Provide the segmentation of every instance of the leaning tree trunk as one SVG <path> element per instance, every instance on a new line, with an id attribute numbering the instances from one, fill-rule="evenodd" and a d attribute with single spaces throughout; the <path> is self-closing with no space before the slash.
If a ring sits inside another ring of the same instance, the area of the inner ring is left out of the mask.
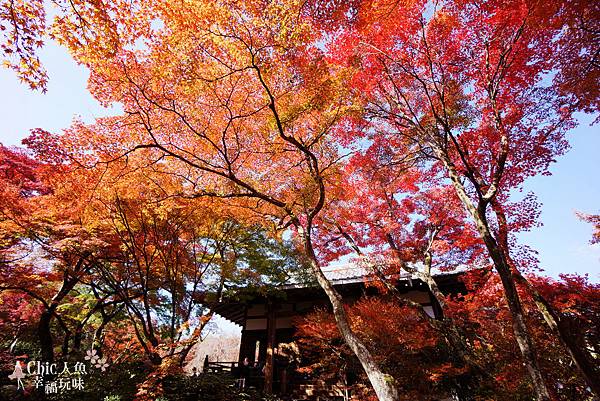
<path id="1" fill-rule="evenodd" d="M 484 241 L 494 263 L 495 267 L 499 274 L 504 289 L 505 297 L 511 313 L 513 330 L 517 343 L 524 358 L 526 367 L 533 384 L 538 400 L 549 400 L 550 397 L 543 378 L 541 372 L 535 353 L 533 342 L 528 331 L 520 298 L 509 267 L 503 257 L 502 253 L 491 235 L 485 235 Z"/>
<path id="2" fill-rule="evenodd" d="M 408 305 L 416 309 L 444 338 L 446 342 L 456 355 L 460 361 L 471 368 L 478 375 L 484 378 L 489 378 L 489 375 L 472 356 L 468 349 L 465 339 L 460 333 L 453 320 L 445 315 L 444 311 L 446 307 L 445 298 L 431 274 L 431 269 L 432 255 L 428 249 L 425 253 L 425 257 L 424 261 L 426 268 L 425 272 L 409 267 L 400 255 L 399 250 L 391 233 L 386 233 L 386 239 L 396 258 L 402 269 L 426 283 L 433 297 L 432 301 L 437 303 L 441 314 L 439 322 L 436 318 L 432 319 L 424 310 L 421 305 L 416 303 L 401 295 L 396 287 L 390 283 L 388 279 L 378 267 L 374 266 L 373 271 L 389 293 L 402 305 Z M 362 251 L 356 244 L 353 238 L 337 223 L 337 227 L 340 233 L 349 243 L 354 251 L 359 255 L 363 255 Z"/>
<path id="3" fill-rule="evenodd" d="M 519 271 L 515 263 L 509 255 L 507 221 L 503 208 L 496 201 L 492 201 L 492 207 L 499 224 L 499 241 L 504 251 L 504 256 L 511 267 L 515 278 L 521 284 L 522 284 L 534 301 L 544 320 L 554 335 L 556 336 L 566 349 L 573 362 L 589 387 L 597 398 L 600 398 L 600 376 L 590 359 L 590 357 L 575 340 L 570 327 L 561 314 L 555 310 L 552 306 Z"/>
<path id="4" fill-rule="evenodd" d="M 313 249 L 311 240 L 308 236 L 304 235 L 304 242 L 306 253 L 309 258 L 311 269 L 316 278 L 318 283 L 325 292 L 331 303 L 334 315 L 339 332 L 346 343 L 357 357 L 366 373 L 379 401 L 395 401 L 399 399 L 398 391 L 395 387 L 391 376 L 383 373 L 381 369 L 366 346 L 351 329 L 349 319 L 345 309 L 341 295 L 337 291 L 323 273 L 320 267 Z"/>
<path id="5" fill-rule="evenodd" d="M 571 328 L 564 318 L 559 316 L 548 302 L 532 285 L 528 280 L 519 273 L 516 273 L 517 280 L 523 284 L 533 298 L 536 305 L 553 334 L 557 337 L 566 349 L 573 362 L 597 399 L 600 399 L 600 375 L 596 370 L 588 355 L 576 341 L 572 333 Z"/>
<path id="6" fill-rule="evenodd" d="M 452 161 L 440 149 L 435 149 L 438 157 L 444 164 L 457 195 L 474 221 L 480 236 L 484 242 L 495 268 L 500 276 L 504 291 L 505 299 L 512 317 L 513 332 L 535 391 L 538 401 L 550 400 L 550 396 L 542 375 L 531 336 L 527 327 L 522 304 L 508 263 L 502 251 L 492 233 L 485 215 L 486 205 L 481 200 L 476 208 L 468 195 Z"/>
<path id="7" fill-rule="evenodd" d="M 600 399 L 600 376 L 590 360 L 588 355 L 576 341 L 572 333 L 571 328 L 564 318 L 557 314 L 554 309 L 548 302 L 532 285 L 528 280 L 519 273 L 517 273 L 517 280 L 523 283 L 529 291 L 545 321 L 555 335 L 565 347 L 575 365 L 594 394 L 596 398 Z"/>

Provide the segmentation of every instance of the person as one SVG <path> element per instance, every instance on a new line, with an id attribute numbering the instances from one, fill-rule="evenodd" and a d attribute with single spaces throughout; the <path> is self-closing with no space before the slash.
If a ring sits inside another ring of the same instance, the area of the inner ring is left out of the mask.
<path id="1" fill-rule="evenodd" d="M 206 354 L 204 359 L 203 366 L 203 371 L 204 373 L 208 372 L 209 363 L 208 354 Z"/>
<path id="2" fill-rule="evenodd" d="M 197 372 L 197 368 L 196 367 L 192 367 L 192 377 L 196 377 L 198 376 Z"/>
<path id="3" fill-rule="evenodd" d="M 249 377 L 250 373 L 250 362 L 248 357 L 245 357 L 240 368 L 240 375 L 239 388 L 244 389 L 246 385 L 246 381 Z"/>

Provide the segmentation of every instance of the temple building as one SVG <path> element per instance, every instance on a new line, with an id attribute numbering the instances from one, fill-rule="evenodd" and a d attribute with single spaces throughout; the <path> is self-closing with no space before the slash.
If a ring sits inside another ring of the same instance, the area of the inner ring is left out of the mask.
<path id="1" fill-rule="evenodd" d="M 272 295 L 246 294 L 238 300 L 225 300 L 212 305 L 214 312 L 242 328 L 238 361 L 231 367 L 235 374 L 246 366 L 253 367 L 250 381 L 257 386 L 266 384 L 265 388 L 271 387 L 275 393 L 286 393 L 294 383 L 293 375 L 278 372 L 277 364 L 273 356 L 277 356 L 280 345 L 293 343 L 295 334 L 294 319 L 313 311 L 317 308 L 330 308 L 329 300 L 322 289 L 316 284 L 294 284 L 283 286 Z M 340 269 L 327 272 L 328 277 L 345 302 L 350 304 L 362 297 L 377 294 L 377 289 L 370 284 L 364 273 L 353 269 Z M 439 306 L 424 283 L 407 275 L 399 278 L 396 285 L 399 292 L 407 298 L 420 304 L 429 315 L 436 318 L 440 315 Z M 440 273 L 434 276 L 440 290 L 446 294 L 465 293 L 465 287 L 459 279 L 460 272 Z"/>

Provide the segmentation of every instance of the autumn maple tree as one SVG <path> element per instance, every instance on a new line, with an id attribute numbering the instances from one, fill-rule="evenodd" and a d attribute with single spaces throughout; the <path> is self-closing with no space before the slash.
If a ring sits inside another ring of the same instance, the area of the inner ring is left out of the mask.
<path id="1" fill-rule="evenodd" d="M 419 310 L 407 305 L 403 306 L 399 305 L 394 298 L 378 296 L 359 300 L 349 308 L 353 329 L 362 337 L 369 340 L 378 361 L 393 377 L 398 386 L 402 391 L 398 399 L 403 400 L 444 398 L 455 391 L 462 396 L 467 396 L 469 385 L 475 376 L 457 360 L 458 358 L 446 344 L 442 334 L 428 323 L 428 319 Z M 344 383 L 345 390 L 351 390 L 352 399 L 368 400 L 377 399 L 370 388 L 365 385 L 365 377 L 348 347 L 342 342 L 331 315 L 325 310 L 317 310 L 297 320 L 296 334 L 302 353 L 299 371 L 333 383 Z"/>
<path id="2" fill-rule="evenodd" d="M 359 255 L 387 296 L 393 297 L 398 276 L 406 273 L 426 283 L 438 306 L 441 320 L 429 319 L 419 307 L 397 299 L 403 309 L 390 308 L 392 316 L 415 316 L 411 324 L 444 341 L 461 360 L 448 371 L 507 372 L 515 343 L 521 354 L 528 377 L 519 393 L 531 384 L 539 401 L 555 396 L 547 381 L 558 380 L 536 348 L 547 344 L 569 358 L 595 394 L 600 394 L 592 331 L 587 325 L 585 337 L 572 336 L 572 327 L 591 321 L 595 310 L 559 297 L 579 290 L 593 295 L 589 285 L 574 279 L 561 284 L 528 276 L 538 265 L 533 251 L 517 242 L 515 234 L 538 225 L 538 203 L 532 193 L 515 200 L 529 176 L 548 173 L 550 164 L 569 148 L 565 133 L 575 126 L 574 111 L 598 112 L 599 5 L 587 0 L 565 0 L 549 4 L 536 0 L 486 1 L 254 1 L 180 2 L 171 0 L 53 1 L 52 13 L 44 1 L 3 0 L 0 5 L 2 59 L 33 89 L 44 89 L 48 78 L 37 54 L 44 41 L 51 38 L 68 49 L 76 61 L 90 70 L 89 92 L 104 105 L 120 104 L 124 114 L 85 124 L 77 121 L 60 136 L 37 130 L 25 142 L 31 153 L 0 147 L 0 238 L 1 296 L 12 306 L 20 295 L 34 301 L 5 320 L 16 339 L 20 335 L 19 316 L 35 316 L 44 360 L 55 358 L 54 338 L 62 337 L 62 355 L 80 351 L 87 333 L 100 352 L 104 339 L 126 331 L 156 366 L 179 354 L 181 363 L 213 312 L 199 305 L 222 293 L 227 282 L 273 284 L 290 265 L 272 264 L 268 254 L 283 252 L 281 237 L 289 234 L 331 302 L 334 320 L 345 351 L 356 355 L 379 400 L 398 400 L 400 387 L 410 384 L 368 342 L 375 334 L 352 318 L 368 314 L 368 302 L 348 308 L 321 268 L 341 256 Z M 498 273 L 459 306 L 438 290 L 434 273 L 469 266 L 488 272 L 490 263 Z M 499 319 L 482 345 L 475 345 L 484 319 Z M 415 333 L 391 325 L 400 342 L 410 340 Z M 273 355 L 269 349 L 266 377 L 272 377 Z M 482 305 L 492 308 L 479 315 L 473 310 Z M 428 354 L 438 343 L 420 346 Z M 383 344 L 398 355 L 398 344 Z M 489 351 L 498 343 L 505 353 Z M 597 226 L 597 215 L 584 218 Z M 501 335 L 510 324 L 513 336 Z M 372 308 L 386 309 L 376 299 Z M 245 268 L 251 261 L 260 271 Z"/>
<path id="3" fill-rule="evenodd" d="M 462 276 L 468 291 L 464 294 L 449 298 L 446 303 L 446 311 L 469 345 L 471 356 L 486 373 L 478 377 L 473 370 L 463 364 L 460 357 L 444 339 L 444 332 L 438 329 L 416 309 L 399 303 L 387 294 L 362 298 L 350 307 L 353 327 L 362 336 L 368 337 L 374 346 L 376 356 L 394 376 L 403 390 L 400 399 L 437 399 L 453 395 L 461 399 L 477 398 L 499 400 L 529 400 L 532 395 L 524 365 L 513 356 L 519 351 L 511 331 L 510 313 L 502 298 L 502 287 L 498 275 L 489 270 L 475 269 Z M 347 347 L 341 342 L 331 315 L 325 310 L 318 310 L 298 319 L 296 335 L 303 352 L 299 371 L 345 385 L 355 399 L 368 399 L 373 396 Z M 594 337 L 597 329 L 598 288 L 582 276 L 564 276 L 559 280 L 538 276 L 528 276 L 558 311 L 570 315 L 575 339 L 584 346 L 596 351 L 598 340 Z M 544 376 L 557 385 L 550 387 L 551 398 L 558 400 L 586 399 L 593 394 L 581 377 L 572 374 L 569 357 L 560 343 L 545 327 L 545 323 L 533 304 L 533 299 L 520 287 L 527 310 L 527 317 L 534 340 L 548 352 L 541 365 Z"/>
<path id="4" fill-rule="evenodd" d="M 396 389 L 371 357 L 368 348 L 351 330 L 340 296 L 325 276 L 313 248 L 313 241 L 316 218 L 325 205 L 327 180 L 334 176 L 339 155 L 335 146 L 329 140 L 331 130 L 349 106 L 341 81 L 333 73 L 318 45 L 319 33 L 306 19 L 292 17 L 302 12 L 300 3 L 199 3 L 192 6 L 173 2 L 129 3 L 128 13 L 118 14 L 108 22 L 91 24 L 92 31 L 63 30 L 60 41 L 70 46 L 76 59 L 91 68 L 90 86 L 92 93 L 103 102 L 121 102 L 126 116 L 116 118 L 104 125 L 88 128 L 92 136 L 105 143 L 112 136 L 111 147 L 121 146 L 123 157 L 136 150 L 150 149 L 155 160 L 168 160 L 171 173 L 185 177 L 187 184 L 180 195 L 199 197 L 210 196 L 224 198 L 246 210 L 256 210 L 269 226 L 291 227 L 298 237 L 317 280 L 330 298 L 341 333 L 361 361 L 381 399 L 395 399 Z M 118 40 L 104 34 L 106 29 L 115 33 Z"/>
<path id="5" fill-rule="evenodd" d="M 117 359 L 128 347 L 143 352 L 156 366 L 167 360 L 181 366 L 213 315 L 209 305 L 218 299 L 225 286 L 240 285 L 262 285 L 286 278 L 296 264 L 293 256 L 278 242 L 268 241 L 260 228 L 239 223 L 225 206 L 209 199 L 165 198 L 165 190 L 176 192 L 181 182 L 176 176 L 139 169 L 140 158 L 130 158 L 126 164 L 114 163 L 93 169 L 82 169 L 80 164 L 68 162 L 76 153 L 74 149 L 67 157 L 63 147 L 68 136 L 59 138 L 38 130 L 26 141 L 31 149 L 27 152 L 2 148 L 3 193 L 11 202 L 2 205 L 1 233 L 3 238 L 0 292 L 7 307 L 19 300 L 23 305 L 12 312 L 5 322 L 15 344 L 35 332 L 43 361 L 56 358 L 56 340 L 61 338 L 60 358 L 80 354 L 88 347 Z M 115 333 L 138 342 L 140 349 L 129 343 L 127 347 L 105 348 L 115 341 Z M 34 329 L 16 317 L 28 314 L 39 322 Z"/>
<path id="6" fill-rule="evenodd" d="M 135 329 L 135 335 L 150 360 L 156 365 L 174 359 L 179 366 L 183 365 L 192 347 L 198 342 L 213 314 L 209 306 L 221 299 L 229 286 L 276 284 L 278 279 L 292 272 L 284 266 L 284 248 L 261 240 L 265 234 L 258 228 L 241 224 L 230 214 L 219 208 L 217 203 L 204 204 L 198 200 L 160 200 L 161 195 L 148 188 L 139 188 L 139 180 L 135 195 L 112 196 L 101 202 L 103 206 L 93 212 L 98 215 L 105 214 L 110 231 L 118 246 L 97 269 L 104 292 L 113 293 L 123 302 L 127 317 Z M 127 180 L 128 188 L 132 188 L 131 181 Z"/>
<path id="7" fill-rule="evenodd" d="M 43 44 L 47 29 L 46 22 L 46 10 L 43 1 L 7 0 L 0 2 L 0 46 L 1 56 L 4 66 L 13 69 L 17 74 L 18 78 L 32 89 L 39 89 L 44 90 L 48 79 L 47 74 L 40 61 L 38 53 Z"/>
<path id="8" fill-rule="evenodd" d="M 502 288 L 498 275 L 474 271 L 464 278 L 469 291 L 465 296 L 451 301 L 449 309 L 457 323 L 462 326 L 467 337 L 472 341 L 474 352 L 479 360 L 496 379 L 499 387 L 491 396 L 498 399 L 530 399 L 531 395 L 526 379 L 523 365 L 515 362 L 513 355 L 518 351 L 510 329 L 510 312 L 501 299 Z M 562 275 L 560 280 L 530 274 L 528 278 L 545 297 L 555 310 L 559 311 L 569 322 L 572 338 L 581 347 L 595 352 L 597 340 L 593 338 L 596 324 L 594 318 L 589 318 L 597 313 L 598 301 L 598 285 L 588 282 L 587 277 Z M 518 289 L 521 293 L 532 335 L 536 343 L 541 345 L 545 353 L 540 365 L 545 378 L 554 385 L 549 387 L 551 399 L 585 399 L 593 396 L 593 391 L 580 375 L 572 375 L 572 364 L 567 351 L 553 333 L 547 330 L 546 322 L 535 306 L 534 298 L 530 296 L 525 285 L 519 284 Z"/>
<path id="9" fill-rule="evenodd" d="M 392 3 L 376 8 L 369 2 L 360 2 L 355 13 L 344 14 L 349 26 L 332 45 L 337 47 L 336 55 L 355 71 L 354 85 L 364 96 L 364 115 L 362 120 L 354 121 L 356 138 L 369 139 L 376 146 L 384 140 L 390 143 L 382 160 L 397 160 L 398 170 L 407 167 L 403 160 L 411 152 L 438 164 L 472 220 L 501 278 L 513 319 L 515 335 L 539 399 L 549 399 L 548 390 L 538 365 L 538 358 L 527 325 L 515 281 L 528 282 L 518 271 L 527 267 L 531 259 L 514 241 L 514 232 L 530 229 L 536 220 L 536 204 L 531 195 L 516 203 L 511 200 L 510 193 L 532 175 L 547 172 L 548 165 L 568 148 L 563 134 L 573 126 L 568 101 L 555 86 L 547 85 L 546 75 L 558 67 L 544 55 L 551 50 L 558 32 L 556 27 L 542 26 L 538 17 L 544 10 L 542 4 L 522 2 L 508 4 L 456 2 L 440 3 Z M 528 286 L 550 327 L 564 343 L 576 364 L 591 386 L 597 381 L 591 368 L 590 356 L 570 342 L 566 327 L 561 326 L 561 318 L 532 286 Z"/>
<path id="10" fill-rule="evenodd" d="M 34 161 L 29 154 L 4 149 L 3 170 L 8 185 L 4 186 L 4 199 L 9 200 L 1 206 L 2 237 L 7 239 L 3 247 L 2 268 L 0 272 L 2 279 L 1 291 L 19 292 L 23 298 L 30 298 L 42 307 L 37 324 L 37 330 L 42 356 L 45 360 L 52 360 L 54 356 L 52 328 L 52 323 L 55 319 L 64 333 L 62 353 L 66 354 L 71 333 L 66 320 L 59 311 L 60 305 L 68 299 L 72 290 L 90 271 L 97 258 L 100 243 L 78 221 L 80 208 L 77 202 L 62 202 L 60 189 L 56 185 L 60 180 L 61 169 L 54 170 L 41 161 Z"/>

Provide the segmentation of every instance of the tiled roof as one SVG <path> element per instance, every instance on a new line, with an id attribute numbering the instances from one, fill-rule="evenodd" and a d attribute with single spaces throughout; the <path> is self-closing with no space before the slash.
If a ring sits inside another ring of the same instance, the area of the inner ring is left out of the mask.
<path id="1" fill-rule="evenodd" d="M 329 265 L 323 268 L 324 275 L 334 284 L 343 284 L 366 281 L 374 279 L 372 271 L 368 266 L 368 264 L 355 261 L 346 263 Z M 460 273 L 466 271 L 469 267 L 462 265 L 450 270 L 443 270 L 432 268 L 432 274 L 434 277 Z M 398 274 L 394 275 L 396 279 L 404 280 L 417 279 L 412 274 L 404 270 Z M 282 286 L 285 288 L 301 287 L 310 285 L 310 283 L 292 280 L 289 284 Z M 424 270 L 424 265 L 419 263 L 411 265 L 412 268 L 422 271 Z"/>

